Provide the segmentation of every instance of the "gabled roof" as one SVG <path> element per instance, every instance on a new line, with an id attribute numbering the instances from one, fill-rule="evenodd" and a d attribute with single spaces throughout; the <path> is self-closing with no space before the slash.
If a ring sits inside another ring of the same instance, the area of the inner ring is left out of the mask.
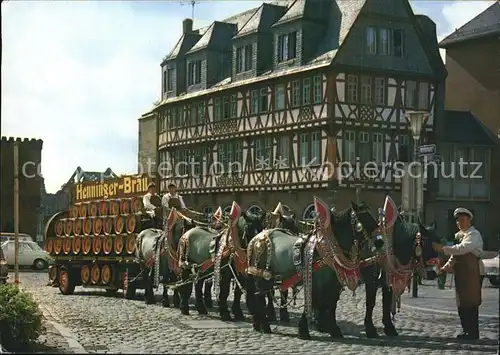
<path id="1" fill-rule="evenodd" d="M 237 24 L 216 21 L 212 23 L 204 34 L 196 43 L 186 54 L 190 54 L 203 49 L 209 49 L 220 50 L 228 46 L 228 41 L 236 33 Z"/>
<path id="2" fill-rule="evenodd" d="M 440 42 L 439 47 L 445 48 L 450 45 L 462 42 L 480 38 L 492 35 L 500 35 L 500 2 L 496 1 L 495 3 L 480 14 L 452 33 Z"/>
<path id="3" fill-rule="evenodd" d="M 265 32 L 270 29 L 273 24 L 285 13 L 286 7 L 267 3 L 263 3 L 251 17 L 242 27 L 238 32 L 234 38 L 240 37 L 254 33 L 259 32 Z"/>
<path id="4" fill-rule="evenodd" d="M 199 34 L 199 29 L 190 33 L 183 34 L 169 55 L 165 57 L 162 63 L 162 65 L 165 61 L 174 59 L 178 56 L 185 53 L 202 37 L 203 33 Z"/>
<path id="5" fill-rule="evenodd" d="M 71 176 L 68 181 L 65 185 L 72 184 L 80 183 L 90 181 L 98 181 L 102 178 L 104 179 L 115 178 L 119 177 L 110 169 L 112 168 L 107 168 L 104 172 L 88 171 L 83 171 L 82 167 L 78 167 L 75 171 Z"/>
<path id="6" fill-rule="evenodd" d="M 493 146 L 497 143 L 497 139 L 489 129 L 469 111 L 461 111 L 445 110 L 444 115 L 444 119 L 443 132 L 438 139 L 445 142 L 478 145 Z"/>
<path id="7" fill-rule="evenodd" d="M 288 9 L 288 11 L 272 26 L 275 27 L 281 25 L 300 18 L 300 19 L 316 21 L 323 21 L 327 19 L 326 13 L 327 13 L 332 1 L 324 0 L 295 0 Z"/>

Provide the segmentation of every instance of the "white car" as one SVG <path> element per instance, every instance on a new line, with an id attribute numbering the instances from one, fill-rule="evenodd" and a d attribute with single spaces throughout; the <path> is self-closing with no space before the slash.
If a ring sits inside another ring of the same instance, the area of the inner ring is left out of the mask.
<path id="1" fill-rule="evenodd" d="M 52 259 L 51 256 L 36 243 L 31 241 L 19 241 L 19 266 L 31 266 L 38 270 L 42 270 L 48 267 L 49 264 Z M 15 245 L 14 241 L 10 240 L 0 244 L 3 251 L 7 265 L 14 266 L 15 256 Z"/>
<path id="2" fill-rule="evenodd" d="M 491 258 L 483 259 L 482 260 L 482 261 L 484 265 L 484 269 L 485 277 L 487 277 L 492 285 L 498 287 L 500 286 L 500 278 L 499 274 L 500 262 L 499 253 L 497 252 L 495 256 Z"/>

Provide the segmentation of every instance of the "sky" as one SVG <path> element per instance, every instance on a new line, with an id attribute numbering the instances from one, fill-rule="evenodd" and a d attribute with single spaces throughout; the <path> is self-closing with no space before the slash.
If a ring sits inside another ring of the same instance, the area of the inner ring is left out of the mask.
<path id="1" fill-rule="evenodd" d="M 150 109 L 160 96 L 161 82 L 160 63 L 176 43 L 182 32 L 182 19 L 192 16 L 189 1 L 33 1 L 11 0 L 2 2 L 2 81 L 1 136 L 43 139 L 42 170 L 47 192 L 55 193 L 66 182 L 79 165 L 84 171 L 103 171 L 109 166 L 116 174 L 133 174 L 137 172 L 138 134 L 138 118 Z M 464 24 L 491 5 L 494 1 L 414 1 L 410 2 L 415 12 L 428 15 L 436 22 L 439 40 Z M 202 27 L 242 11 L 259 6 L 261 1 L 203 1 L 195 6 L 194 28 Z"/>

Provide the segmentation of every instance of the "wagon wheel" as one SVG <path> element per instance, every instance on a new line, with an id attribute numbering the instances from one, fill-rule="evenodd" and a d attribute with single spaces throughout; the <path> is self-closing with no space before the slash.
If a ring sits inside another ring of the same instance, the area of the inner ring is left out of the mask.
<path id="1" fill-rule="evenodd" d="M 110 266 L 108 265 L 103 265 L 102 269 L 101 270 L 101 281 L 103 285 L 107 285 L 111 283 L 112 279 L 112 270 Z"/>
<path id="2" fill-rule="evenodd" d="M 102 246 L 102 241 L 101 237 L 97 236 L 96 235 L 93 239 L 92 245 L 92 249 L 94 254 L 97 255 L 101 252 Z"/>
<path id="3" fill-rule="evenodd" d="M 126 250 L 128 254 L 133 254 L 135 251 L 135 235 L 128 235 L 126 241 Z"/>
<path id="4" fill-rule="evenodd" d="M 114 226 L 115 234 L 121 234 L 123 231 L 125 226 L 124 219 L 122 216 L 116 216 L 114 219 Z"/>
<path id="5" fill-rule="evenodd" d="M 81 235 L 82 231 L 83 222 L 81 218 L 76 218 L 74 222 L 73 228 L 73 232 L 75 236 L 77 236 Z"/>
<path id="6" fill-rule="evenodd" d="M 113 215 L 117 215 L 120 213 L 120 209 L 119 202 L 117 200 L 113 200 L 111 201 L 110 202 L 110 214 Z"/>
<path id="7" fill-rule="evenodd" d="M 76 204 L 72 206 L 71 205 L 70 211 L 70 215 L 72 218 L 76 218 L 79 217 L 79 206 L 80 205 Z"/>
<path id="8" fill-rule="evenodd" d="M 79 254 L 81 250 L 81 248 L 82 242 L 80 237 L 75 237 L 73 240 L 72 245 L 73 253 L 75 254 Z"/>
<path id="9" fill-rule="evenodd" d="M 131 214 L 133 215 L 128 215 L 126 218 L 126 230 L 127 234 L 130 234 L 136 231 L 138 223 L 138 217 L 139 216 Z"/>
<path id="10" fill-rule="evenodd" d="M 93 234 L 96 235 L 96 236 L 101 234 L 102 230 L 102 218 L 98 217 L 94 219 L 93 228 Z"/>
<path id="11" fill-rule="evenodd" d="M 130 200 L 128 199 L 121 199 L 120 202 L 120 210 L 121 214 L 126 214 L 130 213 Z"/>
<path id="12" fill-rule="evenodd" d="M 82 220 L 84 221 L 83 222 L 82 231 L 85 236 L 89 236 L 91 234 L 92 230 L 92 221 L 90 218 L 86 218 Z"/>
<path id="13" fill-rule="evenodd" d="M 104 237 L 103 246 L 102 244 L 103 250 L 105 255 L 109 255 L 112 252 L 113 248 L 113 241 L 112 237 L 108 235 Z"/>
<path id="14" fill-rule="evenodd" d="M 91 202 L 89 205 L 89 209 L 88 214 L 93 217 L 97 216 L 98 212 L 98 202 Z"/>
<path id="15" fill-rule="evenodd" d="M 117 255 L 120 255 L 123 251 L 124 244 L 123 237 L 124 236 L 118 235 L 115 236 L 114 246 L 114 250 Z"/>
<path id="16" fill-rule="evenodd" d="M 106 217 L 105 219 L 104 217 L 103 229 L 103 233 L 106 235 L 108 235 L 112 233 L 113 225 L 113 219 L 110 217 Z"/>
<path id="17" fill-rule="evenodd" d="M 104 200 L 99 202 L 99 215 L 102 216 L 107 216 L 109 212 L 109 202 Z"/>
<path id="18" fill-rule="evenodd" d="M 55 233 L 57 237 L 59 237 L 63 235 L 64 231 L 64 222 L 61 220 L 57 220 L 55 224 Z"/>
<path id="19" fill-rule="evenodd" d="M 100 268 L 98 264 L 94 264 L 91 269 L 91 280 L 90 280 L 92 284 L 96 284 L 99 282 L 101 274 L 101 272 Z"/>
<path id="20" fill-rule="evenodd" d="M 86 235 L 83 239 L 82 246 L 84 256 L 85 255 L 89 254 L 90 250 L 91 250 L 92 244 L 89 237 L 87 236 Z"/>
<path id="21" fill-rule="evenodd" d="M 62 243 L 62 249 L 64 253 L 64 254 L 68 255 L 70 253 L 71 249 L 72 240 L 68 238 L 65 238 Z"/>
<path id="22" fill-rule="evenodd" d="M 86 285 L 90 282 L 90 269 L 88 265 L 83 265 L 81 269 L 81 279 L 83 284 Z"/>
<path id="23" fill-rule="evenodd" d="M 79 213 L 80 217 L 87 217 L 87 204 L 83 203 L 81 203 L 79 207 Z"/>
<path id="24" fill-rule="evenodd" d="M 61 253 L 62 245 L 62 239 L 57 237 L 54 243 L 54 251 L 56 255 L 59 255 Z"/>
<path id="25" fill-rule="evenodd" d="M 64 233 L 66 236 L 70 236 L 72 234 L 73 230 L 73 224 L 74 222 L 70 219 L 66 219 L 64 225 Z"/>

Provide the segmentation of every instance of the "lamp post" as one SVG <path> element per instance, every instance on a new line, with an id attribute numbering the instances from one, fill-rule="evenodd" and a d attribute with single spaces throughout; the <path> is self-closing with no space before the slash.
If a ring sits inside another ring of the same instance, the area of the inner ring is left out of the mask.
<path id="1" fill-rule="evenodd" d="M 413 162 L 416 162 L 418 158 L 420 138 L 422 130 L 429 116 L 429 112 L 425 111 L 405 111 L 405 117 L 408 123 L 414 141 L 413 158 Z M 423 181 L 421 176 L 423 172 L 419 167 L 417 176 L 413 179 L 413 190 L 410 195 L 410 205 L 412 209 L 411 214 L 411 221 L 414 223 L 418 223 L 418 219 L 420 215 L 420 206 L 417 205 L 417 199 L 421 197 L 423 192 Z M 412 289 L 412 297 L 414 298 L 418 297 L 418 276 L 417 272 L 413 272 Z M 410 173 L 411 169 L 408 169 L 408 173 Z"/>

